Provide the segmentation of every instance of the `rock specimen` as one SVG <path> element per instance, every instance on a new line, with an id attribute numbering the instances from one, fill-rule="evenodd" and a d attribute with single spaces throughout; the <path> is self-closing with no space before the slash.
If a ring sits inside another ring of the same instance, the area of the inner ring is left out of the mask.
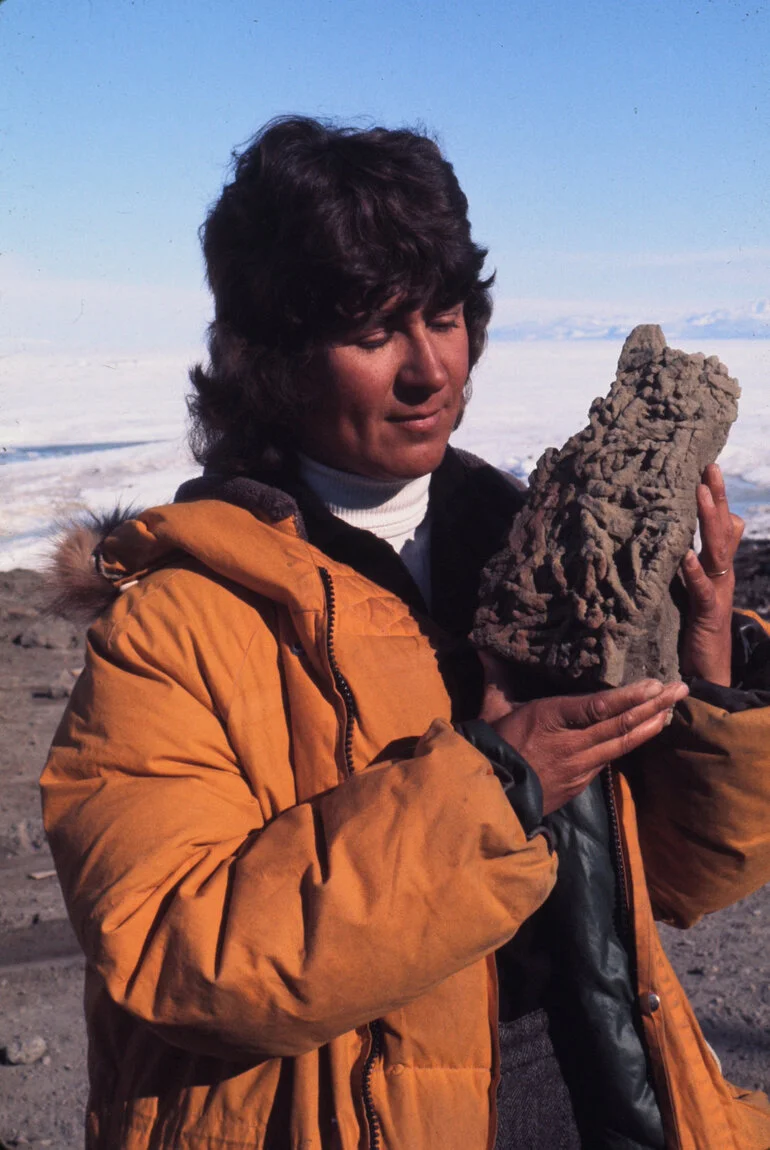
<path id="1" fill-rule="evenodd" d="M 507 546 L 486 567 L 472 639 L 479 648 L 493 651 L 521 669 L 516 681 L 528 686 L 530 694 L 543 693 L 543 675 L 549 692 L 620 685 L 646 675 L 666 680 L 678 677 L 677 643 L 681 618 L 673 597 L 679 565 L 692 540 L 697 520 L 695 490 L 705 466 L 717 458 L 737 413 L 738 385 L 717 358 L 670 349 L 659 326 L 646 325 L 634 328 L 624 345 L 609 396 L 592 403 L 588 425 L 559 450 L 548 448 L 532 473 L 528 501 L 514 520 Z"/>

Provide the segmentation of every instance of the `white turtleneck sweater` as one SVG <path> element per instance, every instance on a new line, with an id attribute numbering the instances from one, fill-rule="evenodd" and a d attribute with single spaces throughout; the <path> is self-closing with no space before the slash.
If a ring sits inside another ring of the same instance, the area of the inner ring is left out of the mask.
<path id="1" fill-rule="evenodd" d="M 322 501 L 330 512 L 352 526 L 369 531 L 390 544 L 401 558 L 421 592 L 426 603 L 430 608 L 430 515 L 428 511 L 430 475 L 411 480 L 379 480 L 336 470 L 300 454 L 300 471 L 303 481 Z"/>

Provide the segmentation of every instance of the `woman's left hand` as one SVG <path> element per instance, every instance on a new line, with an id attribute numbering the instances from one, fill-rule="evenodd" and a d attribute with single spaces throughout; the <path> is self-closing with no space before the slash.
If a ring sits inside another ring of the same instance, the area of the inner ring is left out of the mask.
<path id="1" fill-rule="evenodd" d="M 727 686 L 731 683 L 731 621 L 735 581 L 733 562 L 744 528 L 744 521 L 729 510 L 721 469 L 714 463 L 706 468 L 696 492 L 702 547 L 699 557 L 690 549 L 682 562 L 682 576 L 689 596 L 690 608 L 684 631 L 681 658 L 681 673 Z"/>

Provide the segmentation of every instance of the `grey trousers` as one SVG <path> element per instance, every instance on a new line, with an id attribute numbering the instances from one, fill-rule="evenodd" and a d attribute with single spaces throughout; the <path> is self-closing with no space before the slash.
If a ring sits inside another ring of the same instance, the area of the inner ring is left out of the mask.
<path id="1" fill-rule="evenodd" d="M 581 1142 L 566 1084 L 561 1073 L 548 1032 L 546 1013 L 540 1009 L 510 1023 L 501 1023 L 499 1029 L 501 1067 L 501 1078 L 497 1094 L 498 1128 L 495 1150 L 580 1150 Z"/>

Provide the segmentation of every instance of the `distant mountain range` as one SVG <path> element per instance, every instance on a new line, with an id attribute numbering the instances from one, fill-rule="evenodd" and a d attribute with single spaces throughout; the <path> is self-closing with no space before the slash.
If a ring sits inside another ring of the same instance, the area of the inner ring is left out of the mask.
<path id="1" fill-rule="evenodd" d="M 713 339 L 770 339 L 770 299 L 763 299 L 741 308 L 716 310 L 700 313 L 661 314 L 652 320 L 645 316 L 633 315 L 616 315 L 608 318 L 586 315 L 571 315 L 524 320 L 518 323 L 492 324 L 489 338 L 496 341 L 573 340 L 623 340 L 633 326 L 641 322 L 658 322 L 669 339 L 695 339 L 707 336 Z"/>

